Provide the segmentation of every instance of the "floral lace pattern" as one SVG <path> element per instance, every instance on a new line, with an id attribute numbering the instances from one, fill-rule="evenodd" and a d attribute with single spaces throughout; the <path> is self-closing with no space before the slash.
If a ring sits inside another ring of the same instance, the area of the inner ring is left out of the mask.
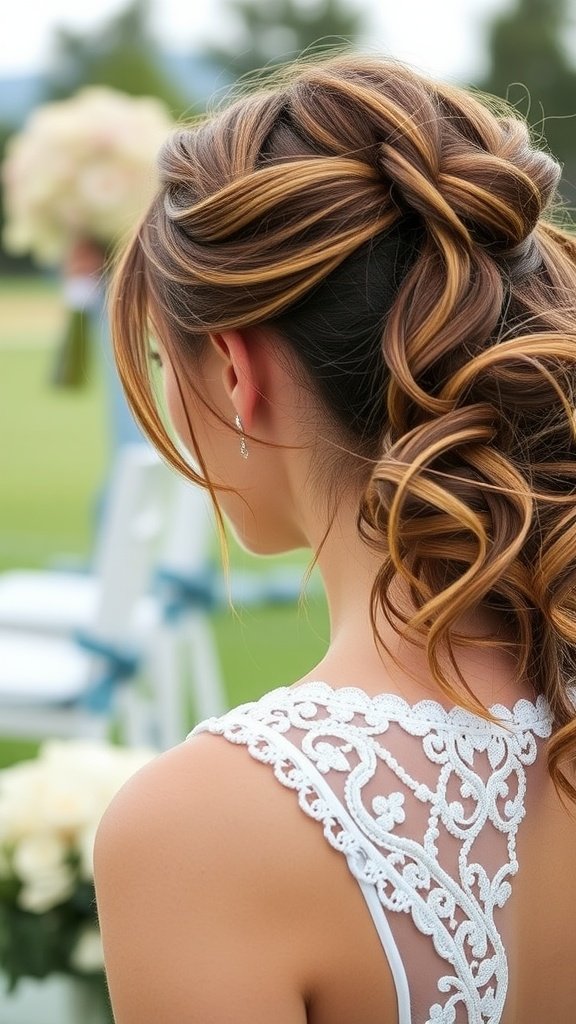
<path id="1" fill-rule="evenodd" d="M 526 767 L 537 759 L 536 737 L 549 737 L 553 721 L 545 699 L 519 700 L 512 710 L 496 704 L 490 709 L 500 724 L 495 725 L 459 708 L 446 709 L 430 699 L 411 705 L 394 693 L 372 697 L 354 687 L 334 689 L 321 681 L 276 689 L 258 700 L 198 725 L 190 735 L 206 730 L 246 747 L 253 758 L 270 765 L 281 784 L 297 792 L 300 805 L 308 815 L 322 823 L 327 841 L 346 856 L 351 871 L 359 882 L 374 887 L 383 911 L 409 915 L 419 932 L 431 939 L 436 952 L 450 969 L 437 980 L 437 995 L 428 1012 L 426 1024 L 454 1024 L 460 1018 L 475 1024 L 499 1024 L 509 983 L 506 953 L 493 916 L 511 896 L 511 878 L 517 873 L 516 836 L 525 811 Z M 427 779 L 414 777 L 391 751 L 393 744 L 381 742 L 393 725 L 417 739 L 428 766 Z M 498 867 L 490 873 L 477 852 L 479 837 L 488 828 Z M 395 788 L 369 796 L 370 784 L 383 765 Z M 453 850 L 457 871 L 439 850 L 441 846 Z M 427 822 L 418 834 L 414 823 Z"/>

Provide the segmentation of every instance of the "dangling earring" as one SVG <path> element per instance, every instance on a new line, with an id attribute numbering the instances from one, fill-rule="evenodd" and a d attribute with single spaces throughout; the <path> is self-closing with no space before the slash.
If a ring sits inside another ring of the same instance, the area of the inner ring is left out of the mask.
<path id="1" fill-rule="evenodd" d="M 247 459 L 249 454 L 248 449 L 243 431 L 243 426 L 239 415 L 236 415 L 235 420 L 236 426 L 240 433 L 240 453 L 242 458 Z"/>

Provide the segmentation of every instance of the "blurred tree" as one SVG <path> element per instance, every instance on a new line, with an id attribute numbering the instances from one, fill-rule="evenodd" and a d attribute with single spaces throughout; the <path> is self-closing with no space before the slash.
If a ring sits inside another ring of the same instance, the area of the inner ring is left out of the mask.
<path id="1" fill-rule="evenodd" d="M 130 4 L 105 23 L 99 30 L 84 34 L 62 27 L 56 29 L 51 66 L 46 77 L 47 84 L 46 99 L 61 99 L 69 96 L 85 85 L 104 84 L 133 95 L 153 95 L 164 101 L 176 117 L 191 107 L 176 85 L 163 70 L 162 59 L 150 27 L 151 0 L 133 0 Z"/>
<path id="2" fill-rule="evenodd" d="M 481 89 L 507 99 L 526 116 L 537 133 L 541 134 L 552 152 L 565 164 L 565 192 L 573 202 L 576 191 L 576 67 L 566 45 L 574 7 L 572 0 L 516 0 L 512 9 L 497 16 L 489 28 L 488 41 L 490 68 L 488 75 L 479 85 Z"/>
<path id="3" fill-rule="evenodd" d="M 365 27 L 365 17 L 362 11 L 352 8 L 346 0 L 318 0 L 314 3 L 291 0 L 227 0 L 223 11 L 222 20 L 230 24 L 232 30 L 230 42 L 208 46 L 208 57 L 223 69 L 227 77 L 236 79 L 256 71 L 266 74 L 279 64 L 307 51 L 319 54 L 337 46 L 354 43 Z"/>

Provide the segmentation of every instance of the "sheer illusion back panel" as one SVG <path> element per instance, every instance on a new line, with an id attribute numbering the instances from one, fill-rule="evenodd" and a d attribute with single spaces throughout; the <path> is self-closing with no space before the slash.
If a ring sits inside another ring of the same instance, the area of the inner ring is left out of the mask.
<path id="1" fill-rule="evenodd" d="M 496 704 L 492 709 L 502 724 L 495 726 L 459 708 L 447 710 L 433 700 L 410 705 L 393 693 L 370 697 L 357 688 L 333 689 L 323 683 L 309 683 L 273 691 L 260 700 L 197 726 L 193 733 L 209 731 L 246 746 L 253 757 L 270 766 L 279 782 L 297 793 L 300 806 L 311 817 L 323 823 L 326 840 L 346 857 L 350 871 L 359 882 L 395 979 L 399 1024 L 513 1024 L 512 1008 L 518 1001 L 518 978 L 523 975 L 531 890 L 523 891 L 521 912 L 515 899 L 522 821 L 529 806 L 532 835 L 545 792 L 550 803 L 543 740 L 550 734 L 551 716 L 544 698 L 518 701 L 512 710 Z M 525 844 L 532 876 L 538 861 L 538 849 Z"/>

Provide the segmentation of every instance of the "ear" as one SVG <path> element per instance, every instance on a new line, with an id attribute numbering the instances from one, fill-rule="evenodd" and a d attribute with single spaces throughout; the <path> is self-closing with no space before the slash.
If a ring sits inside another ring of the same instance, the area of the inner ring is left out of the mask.
<path id="1" fill-rule="evenodd" d="M 252 345 L 250 346 L 244 333 L 233 328 L 217 334 L 210 334 L 210 342 L 222 362 L 221 376 L 224 390 L 246 429 L 250 430 L 258 400 L 261 398 L 261 391 L 258 385 L 257 356 Z"/>

